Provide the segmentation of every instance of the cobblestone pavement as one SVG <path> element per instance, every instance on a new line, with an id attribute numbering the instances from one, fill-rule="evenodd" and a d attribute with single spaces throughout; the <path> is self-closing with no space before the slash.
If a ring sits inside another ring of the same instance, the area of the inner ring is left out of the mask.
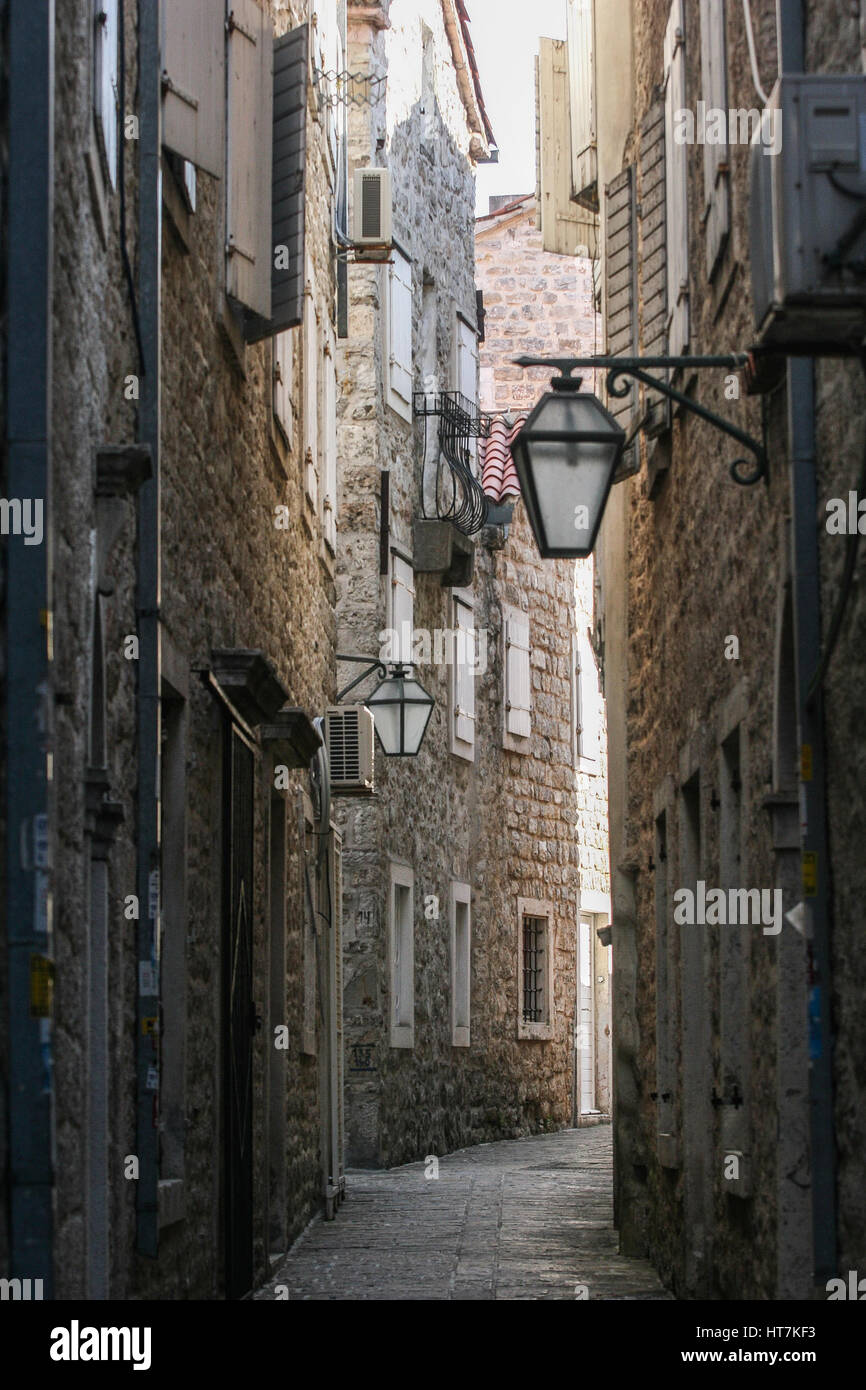
<path id="1" fill-rule="evenodd" d="M 350 1171 L 347 1175 L 347 1196 L 334 1221 L 315 1220 L 296 1244 L 271 1282 L 254 1296 L 261 1300 L 288 1299 L 357 1300 L 522 1300 L 552 1299 L 663 1300 L 671 1298 L 648 1263 L 619 1256 L 612 1221 L 611 1130 L 604 1125 L 478 1146 L 439 1159 L 439 1179 L 426 1178 L 422 1161 L 384 1172 Z"/>

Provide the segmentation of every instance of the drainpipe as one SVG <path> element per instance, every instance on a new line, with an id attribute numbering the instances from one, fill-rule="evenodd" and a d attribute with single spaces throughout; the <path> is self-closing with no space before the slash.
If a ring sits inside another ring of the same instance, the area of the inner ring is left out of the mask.
<path id="1" fill-rule="evenodd" d="M 136 1049 L 136 1152 L 138 1159 L 136 1246 L 138 1253 L 155 1258 L 158 1252 L 158 1194 L 159 1038 L 148 1021 L 159 1015 L 159 876 L 160 640 L 160 383 L 161 121 L 160 0 L 140 0 L 138 7 L 140 117 L 139 166 L 139 314 L 144 371 L 141 379 L 138 440 L 149 447 L 152 472 L 139 491 L 138 531 L 137 613 L 139 644 L 137 727 L 138 739 L 138 790 L 137 893 L 139 902 Z"/>
<path id="2" fill-rule="evenodd" d="M 9 54 L 8 95 L 9 133 L 7 225 L 8 264 L 7 369 L 7 498 L 29 500 L 34 519 L 38 500 L 44 517 L 41 544 L 25 544 L 25 534 L 10 534 L 6 542 L 6 775 L 7 937 L 9 984 L 9 1069 L 10 1277 L 43 1281 L 42 1297 L 53 1298 L 54 1097 L 51 1007 L 53 972 L 50 871 L 53 835 L 52 590 L 50 453 L 51 441 L 53 200 L 54 168 L 54 2 L 34 6 L 27 0 L 11 0 L 8 15 Z"/>
<path id="3" fill-rule="evenodd" d="M 821 690 L 810 704 L 807 691 L 821 659 L 820 603 L 815 444 L 814 359 L 788 359 L 788 421 L 792 518 L 791 534 L 798 719 L 802 758 L 801 779 L 802 844 L 805 900 L 811 909 L 812 939 L 810 945 L 809 1016 L 811 1175 L 814 1265 L 814 1281 L 820 1285 L 836 1274 L 836 1170 L 832 1080 L 830 917 L 828 887 L 829 866 L 826 817 L 823 701 Z M 802 0 L 777 0 L 777 31 L 780 72 L 805 72 L 805 16 Z M 816 885 L 806 884 L 806 864 L 817 865 Z"/>

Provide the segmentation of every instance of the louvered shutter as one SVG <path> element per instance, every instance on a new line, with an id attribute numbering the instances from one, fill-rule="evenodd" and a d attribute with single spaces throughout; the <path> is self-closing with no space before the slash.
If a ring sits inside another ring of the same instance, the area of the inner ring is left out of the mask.
<path id="1" fill-rule="evenodd" d="M 227 294 L 267 324 L 259 325 L 255 337 L 271 330 L 272 204 L 271 200 L 273 101 L 273 34 L 271 18 L 251 0 L 232 0 L 227 49 L 228 81 L 227 236 Z"/>
<path id="2" fill-rule="evenodd" d="M 579 202 L 592 209 L 597 209 L 597 149 L 595 97 L 594 0 L 570 0 L 568 11 L 568 57 L 570 96 L 572 177 L 572 195 Z"/>
<path id="3" fill-rule="evenodd" d="M 637 262 L 634 169 L 629 165 L 607 187 L 605 193 L 605 225 L 606 351 L 610 356 L 636 356 L 638 351 L 637 336 Z M 633 382 L 625 398 L 609 397 L 607 405 L 621 427 L 628 430 L 638 409 L 638 384 Z M 639 465 L 639 445 L 634 439 L 624 454 L 614 479 L 615 482 L 634 473 Z"/>
<path id="4" fill-rule="evenodd" d="M 117 186 L 118 142 L 118 66 L 119 62 L 118 39 L 118 0 L 95 0 L 96 17 L 96 107 L 107 166 L 112 187 Z"/>
<path id="5" fill-rule="evenodd" d="M 329 326 L 323 362 L 323 450 L 324 456 L 323 479 L 323 529 L 325 539 L 332 551 L 336 551 L 337 465 L 337 394 L 336 343 L 333 331 Z"/>
<path id="6" fill-rule="evenodd" d="M 689 342 L 688 228 L 687 206 L 688 146 L 674 141 L 676 114 L 686 109 L 685 40 L 684 0 L 673 0 L 664 41 L 667 244 L 667 332 L 669 353 L 674 356 L 684 354 Z"/>
<path id="7" fill-rule="evenodd" d="M 306 494 L 313 506 L 317 508 L 319 453 L 318 426 L 318 374 L 319 354 L 318 323 L 313 291 L 312 269 L 308 266 L 309 274 L 305 290 L 304 313 L 303 367 L 304 377 L 304 414 L 303 427 Z"/>
<path id="8" fill-rule="evenodd" d="M 391 576 L 391 628 L 396 634 L 397 660 L 409 663 L 412 661 L 412 640 L 414 621 L 414 575 L 411 565 L 399 556 L 392 553 Z"/>
<path id="9" fill-rule="evenodd" d="M 454 684 L 454 701 L 453 710 L 455 739 L 474 748 L 475 735 L 474 618 L 472 606 L 455 597 L 455 643 L 453 676 Z"/>
<path id="10" fill-rule="evenodd" d="M 716 133 L 723 136 L 723 143 L 704 144 L 704 209 L 702 221 L 705 230 L 708 275 L 712 277 L 728 238 L 730 225 L 729 181 L 729 153 L 727 141 L 727 91 L 725 25 L 725 0 L 701 0 L 702 88 L 707 111 L 720 111 L 724 113 L 722 128 Z"/>
<path id="11" fill-rule="evenodd" d="M 641 125 L 640 187 L 640 223 L 641 239 L 639 261 L 642 309 L 642 332 L 641 351 L 648 356 L 667 355 L 667 242 L 666 185 L 665 106 L 660 102 L 651 108 Z M 667 400 L 656 392 L 647 391 L 645 397 L 646 406 L 653 411 L 652 427 L 656 429 L 669 421 Z"/>
<path id="12" fill-rule="evenodd" d="M 273 404 L 274 414 L 291 445 L 293 435 L 292 384 L 294 353 L 294 338 L 293 331 L 286 331 L 275 335 L 273 342 Z"/>
<path id="13" fill-rule="evenodd" d="M 172 151 L 215 177 L 223 178 L 225 155 L 225 7 L 216 0 L 169 0 L 161 6 L 163 71 L 163 143 Z"/>
<path id="14" fill-rule="evenodd" d="M 271 221 L 268 254 L 271 282 L 271 310 L 269 320 L 253 320 L 247 324 L 245 337 L 250 342 L 302 323 L 305 274 L 305 176 L 309 26 L 305 23 L 275 40 L 273 46 L 272 156 L 271 175 Z"/>
<path id="15" fill-rule="evenodd" d="M 389 267 L 389 362 L 388 366 L 390 391 L 407 410 L 411 411 L 412 390 L 412 274 L 410 261 L 394 247 L 392 263 Z"/>
<path id="16" fill-rule="evenodd" d="M 527 616 L 514 614 L 506 619 L 506 731 L 518 737 L 528 737 L 531 733 L 529 622 Z"/>

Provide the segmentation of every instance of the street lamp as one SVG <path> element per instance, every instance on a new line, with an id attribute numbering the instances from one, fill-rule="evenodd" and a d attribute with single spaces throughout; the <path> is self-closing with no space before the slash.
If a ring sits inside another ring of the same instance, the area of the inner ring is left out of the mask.
<path id="1" fill-rule="evenodd" d="M 376 731 L 386 756 L 415 756 L 419 751 L 435 702 L 412 675 L 410 666 L 394 665 L 392 673 L 384 678 L 365 702 L 373 714 Z"/>
<path id="2" fill-rule="evenodd" d="M 565 374 L 551 382 L 552 389 L 535 407 L 512 445 L 521 491 L 541 558 L 585 558 L 592 553 L 612 480 L 622 455 L 626 433 L 594 395 L 580 392 L 581 379 Z"/>

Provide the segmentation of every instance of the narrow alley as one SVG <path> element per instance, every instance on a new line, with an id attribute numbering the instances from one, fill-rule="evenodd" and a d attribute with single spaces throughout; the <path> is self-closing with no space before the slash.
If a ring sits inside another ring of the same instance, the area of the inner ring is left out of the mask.
<path id="1" fill-rule="evenodd" d="M 254 1296 L 261 1300 L 541 1300 L 546 1299 L 671 1300 L 647 1261 L 620 1257 L 612 1217 L 611 1129 L 606 1125 L 475 1146 L 438 1160 L 438 1179 L 431 1159 L 384 1171 L 350 1171 L 347 1175 L 347 1199 L 333 1222 L 315 1218 L 272 1280 Z"/>

